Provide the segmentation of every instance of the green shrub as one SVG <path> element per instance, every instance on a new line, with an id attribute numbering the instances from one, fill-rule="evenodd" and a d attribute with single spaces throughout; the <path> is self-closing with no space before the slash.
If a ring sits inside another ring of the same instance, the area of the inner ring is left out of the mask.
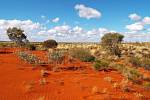
<path id="1" fill-rule="evenodd" d="M 118 33 L 108 33 L 104 35 L 101 40 L 102 47 L 107 50 L 107 51 L 113 55 L 115 55 L 119 57 L 121 56 L 121 48 L 120 50 L 119 45 L 122 41 L 124 37 L 124 36 Z"/>
<path id="2" fill-rule="evenodd" d="M 107 61 L 103 60 L 97 60 L 96 62 L 95 60 L 94 66 L 93 64 L 94 69 L 98 71 L 101 70 L 108 70 L 109 68 L 109 63 Z"/>
<path id="3" fill-rule="evenodd" d="M 148 58 L 143 58 L 142 61 L 141 66 L 145 68 L 143 69 L 150 70 L 150 59 Z"/>
<path id="4" fill-rule="evenodd" d="M 136 57 L 132 56 L 134 57 L 130 57 L 129 62 L 133 65 L 137 67 L 140 67 L 141 66 L 141 62 L 140 58 Z"/>
<path id="5" fill-rule="evenodd" d="M 143 86 L 150 89 L 150 82 L 145 82 L 144 81 Z"/>
<path id="6" fill-rule="evenodd" d="M 134 81 L 138 80 L 142 77 L 140 72 L 137 70 L 133 68 L 127 68 L 124 73 L 125 76 L 129 79 L 133 81 Z"/>
<path id="7" fill-rule="evenodd" d="M 113 64 L 112 67 L 117 70 L 121 73 L 127 78 L 130 80 L 132 80 L 134 82 L 138 82 L 138 80 L 142 79 L 143 76 L 142 75 L 136 68 L 127 67 L 122 64 Z"/>
<path id="8" fill-rule="evenodd" d="M 36 50 L 36 46 L 33 44 L 29 44 L 28 46 L 27 44 L 27 49 L 32 50 Z"/>
<path id="9" fill-rule="evenodd" d="M 88 49 L 80 48 L 73 48 L 75 49 L 71 49 L 69 52 L 72 57 L 79 59 L 84 62 L 93 62 L 95 59 L 96 58 L 92 55 L 91 54 L 89 50 Z"/>
<path id="10" fill-rule="evenodd" d="M 39 64 L 46 63 L 44 62 L 43 62 L 36 56 L 27 52 L 21 51 L 16 53 L 18 54 L 17 55 L 23 60 L 29 63 L 30 64 L 36 65 Z"/>
<path id="11" fill-rule="evenodd" d="M 56 48 L 58 44 L 55 40 L 47 40 L 43 42 L 43 46 L 46 48 Z"/>
<path id="12" fill-rule="evenodd" d="M 53 51 L 49 51 L 48 54 L 48 62 L 51 63 L 53 62 L 62 63 L 62 62 L 64 59 L 64 52 L 60 50 L 51 50 Z"/>

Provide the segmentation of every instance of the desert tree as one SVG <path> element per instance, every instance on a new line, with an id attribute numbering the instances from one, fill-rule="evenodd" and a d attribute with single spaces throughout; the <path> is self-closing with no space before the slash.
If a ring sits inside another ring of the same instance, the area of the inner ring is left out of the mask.
<path id="1" fill-rule="evenodd" d="M 119 45 L 123 40 L 124 36 L 122 34 L 116 33 L 108 33 L 104 35 L 101 39 L 101 43 L 102 47 L 108 51 L 110 51 L 108 52 L 112 54 L 120 57 L 121 55 L 121 51 L 119 47 Z"/>
<path id="2" fill-rule="evenodd" d="M 11 28 L 8 28 L 7 30 L 7 34 L 10 40 L 14 42 L 18 45 L 22 45 L 21 46 L 27 43 L 28 43 L 27 37 L 24 33 L 24 29 L 23 31 L 22 29 L 15 27 Z"/>

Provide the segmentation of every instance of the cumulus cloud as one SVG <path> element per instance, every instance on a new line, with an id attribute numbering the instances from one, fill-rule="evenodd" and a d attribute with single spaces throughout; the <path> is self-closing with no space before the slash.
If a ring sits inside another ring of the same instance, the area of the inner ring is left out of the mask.
<path id="1" fill-rule="evenodd" d="M 129 18 L 133 20 L 136 21 L 135 23 L 128 25 L 127 24 L 125 28 L 129 30 L 129 31 L 124 33 L 125 39 L 126 41 L 130 41 L 134 42 L 132 41 L 141 42 L 141 41 L 144 42 L 150 41 L 150 37 L 149 39 L 150 35 L 150 33 L 148 27 L 145 27 L 150 24 L 150 17 L 146 16 L 148 17 L 145 17 L 141 20 L 140 21 L 141 18 L 142 17 L 136 14 L 132 14 L 128 16 L 131 17 Z"/>
<path id="2" fill-rule="evenodd" d="M 140 20 L 141 19 L 141 16 L 137 15 L 135 12 L 134 14 L 130 14 L 129 17 L 131 20 L 134 20 L 138 22 L 135 22 L 135 23 L 129 25 L 126 25 L 126 27 L 125 28 L 128 29 L 129 31 L 136 32 L 136 31 L 148 30 L 145 28 L 145 26 L 150 24 L 150 17 L 144 17 L 142 20 Z M 140 21 L 139 20 L 140 20 Z"/>
<path id="3" fill-rule="evenodd" d="M 113 32 L 105 28 L 101 28 L 89 30 L 86 30 L 79 26 L 76 26 L 72 27 L 68 25 L 63 25 L 61 26 L 57 26 L 52 28 L 48 30 L 47 31 L 47 35 L 48 33 L 51 37 L 52 35 L 54 39 L 61 41 L 65 41 L 78 42 L 84 42 L 88 41 L 87 42 L 91 41 L 95 42 L 100 40 L 100 36 L 101 38 L 105 33 L 109 32 Z M 43 34 L 45 34 L 44 32 Z"/>
<path id="4" fill-rule="evenodd" d="M 40 23 L 35 23 L 30 20 L 22 20 L 24 21 L 18 20 L 5 20 L 1 19 L 0 22 L 0 38 L 1 36 L 0 40 L 8 40 L 7 33 L 6 35 L 6 30 L 10 27 L 17 27 L 23 29 L 28 36 L 29 34 L 29 38 L 32 40 L 33 39 L 31 39 L 32 35 L 36 35 L 33 33 L 35 33 L 40 30 L 43 30 L 45 28 L 41 26 Z"/>
<path id="5" fill-rule="evenodd" d="M 133 23 L 135 24 L 127 25 L 126 24 L 126 29 L 130 30 L 131 31 L 140 31 L 144 29 L 144 28 L 143 24 L 139 23 Z"/>
<path id="6" fill-rule="evenodd" d="M 95 18 L 100 18 L 101 16 L 101 12 L 93 8 L 87 7 L 85 5 L 81 4 L 77 4 L 76 6 L 75 4 L 75 8 L 78 12 L 79 17 L 88 19 Z"/>
<path id="7" fill-rule="evenodd" d="M 129 18 L 132 20 L 137 21 L 141 19 L 141 16 L 140 16 L 135 13 L 131 14 L 130 13 Z"/>
<path id="8" fill-rule="evenodd" d="M 0 20 L 0 41 L 7 40 L 5 41 L 9 40 L 7 35 L 6 32 L 7 28 L 12 27 L 17 27 L 23 29 L 27 35 L 27 37 L 29 40 L 30 41 L 44 41 L 44 40 L 52 38 L 58 40 L 56 41 L 75 42 L 87 42 L 92 41 L 94 42 L 99 41 L 100 36 L 109 30 L 103 28 L 88 30 L 83 29 L 82 27 L 78 26 L 71 27 L 71 26 L 65 24 L 65 25 L 56 26 L 51 28 L 47 28 L 43 27 L 40 23 L 34 22 L 30 20 Z"/>
<path id="9" fill-rule="evenodd" d="M 148 25 L 150 24 L 150 17 L 144 17 L 143 21 L 142 19 L 143 24 Z"/>
<path id="10" fill-rule="evenodd" d="M 150 35 L 150 33 L 148 32 L 140 32 L 136 31 L 132 31 L 130 32 L 126 32 L 122 34 L 125 36 L 124 40 L 130 42 L 146 42 L 150 41 L 150 37 L 149 39 Z"/>
<path id="11" fill-rule="evenodd" d="M 78 34 L 83 34 L 84 32 L 83 28 L 79 27 L 80 26 L 75 26 L 72 30 L 73 33 Z"/>
<path id="12" fill-rule="evenodd" d="M 60 18 L 58 17 L 57 17 L 53 19 L 52 18 L 52 22 L 56 23 L 59 22 Z"/>

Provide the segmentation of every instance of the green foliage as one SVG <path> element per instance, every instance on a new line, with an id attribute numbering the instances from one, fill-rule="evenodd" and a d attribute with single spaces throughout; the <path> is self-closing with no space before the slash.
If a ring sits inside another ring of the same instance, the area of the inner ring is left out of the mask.
<path id="1" fill-rule="evenodd" d="M 137 70 L 133 68 L 126 68 L 128 69 L 124 69 L 124 75 L 127 77 L 129 77 L 127 78 L 133 81 L 139 80 L 141 77 L 141 73 Z"/>
<path id="2" fill-rule="evenodd" d="M 25 61 L 31 64 L 35 64 L 34 65 L 38 64 L 42 64 L 43 62 L 36 56 L 27 52 L 21 51 L 17 53 L 20 58 Z"/>
<path id="3" fill-rule="evenodd" d="M 53 62 L 62 63 L 62 62 L 64 59 L 64 52 L 60 50 L 51 50 L 53 51 L 49 51 L 48 54 L 48 58 L 49 62 L 48 60 L 49 63 Z"/>
<path id="4" fill-rule="evenodd" d="M 36 50 L 36 46 L 33 44 L 28 44 L 27 47 L 27 49 L 32 50 Z"/>
<path id="5" fill-rule="evenodd" d="M 47 40 L 43 42 L 43 46 L 46 48 L 56 48 L 58 44 L 55 40 Z"/>
<path id="6" fill-rule="evenodd" d="M 143 57 L 141 58 L 135 57 L 134 56 L 130 58 L 129 62 L 135 66 L 140 67 L 142 67 L 147 70 L 150 70 L 150 58 L 148 57 Z"/>
<path id="7" fill-rule="evenodd" d="M 119 47 L 119 45 L 122 41 L 124 37 L 124 36 L 118 33 L 108 33 L 104 35 L 101 40 L 102 47 L 109 51 L 111 54 L 115 55 L 120 57 L 121 55 L 121 51 Z"/>
<path id="8" fill-rule="evenodd" d="M 134 81 L 134 82 L 138 80 L 142 79 L 142 75 L 136 68 L 130 67 L 126 67 L 122 64 L 115 64 L 113 65 L 112 66 L 112 67 L 120 72 L 126 77 L 130 80 Z"/>
<path id="9" fill-rule="evenodd" d="M 150 58 L 143 58 L 141 62 L 141 66 L 145 68 L 146 70 L 150 70 Z"/>
<path id="10" fill-rule="evenodd" d="M 143 86 L 150 89 L 150 82 L 145 82 L 144 81 Z"/>
<path id="11" fill-rule="evenodd" d="M 109 67 L 109 63 L 107 61 L 103 60 L 97 60 L 96 62 L 95 60 L 94 66 L 93 64 L 94 69 L 98 71 L 101 70 L 107 70 L 111 67 Z"/>
<path id="12" fill-rule="evenodd" d="M 137 67 L 140 67 L 141 66 L 141 62 L 140 58 L 132 56 L 131 58 L 130 56 L 129 62 L 133 65 Z"/>
<path id="13" fill-rule="evenodd" d="M 24 45 L 28 42 L 27 37 L 24 33 L 24 29 L 23 31 L 22 29 L 15 27 L 11 28 L 8 28 L 7 30 L 7 34 L 10 40 L 14 42 L 19 45 Z"/>
<path id="14" fill-rule="evenodd" d="M 72 57 L 79 59 L 84 62 L 93 62 L 95 59 L 95 57 L 91 55 L 90 51 L 88 49 L 80 48 L 73 48 L 75 49 L 71 49 L 69 52 Z"/>

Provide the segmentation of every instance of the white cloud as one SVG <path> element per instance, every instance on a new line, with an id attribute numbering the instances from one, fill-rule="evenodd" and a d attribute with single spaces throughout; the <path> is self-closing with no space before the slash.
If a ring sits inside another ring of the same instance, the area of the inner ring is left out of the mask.
<path id="1" fill-rule="evenodd" d="M 126 25 L 126 29 L 130 30 L 131 31 L 140 31 L 144 29 L 144 27 L 142 23 L 138 22 L 130 25 Z"/>
<path id="2" fill-rule="evenodd" d="M 127 29 L 134 32 L 138 31 L 147 30 L 145 27 L 145 26 L 150 24 L 150 17 L 145 17 L 140 21 L 137 20 L 140 20 L 141 18 L 142 17 L 138 15 L 134 13 L 135 14 L 131 14 L 130 13 L 129 18 L 132 20 L 138 21 L 136 22 L 135 23 L 128 25 L 126 25 L 126 29 Z"/>
<path id="3" fill-rule="evenodd" d="M 125 36 L 124 40 L 130 42 L 149 42 L 150 40 L 149 36 L 150 38 L 150 33 L 148 32 L 144 32 L 132 31 L 134 32 L 130 31 L 132 32 L 125 32 L 123 35 Z"/>
<path id="4" fill-rule="evenodd" d="M 58 17 L 55 18 L 51 21 L 55 23 L 59 22 L 60 18 Z"/>
<path id="5" fill-rule="evenodd" d="M 83 34 L 84 32 L 84 31 L 81 27 L 77 26 L 75 26 L 72 30 L 73 33 L 78 34 Z"/>
<path id="6" fill-rule="evenodd" d="M 132 20 L 137 21 L 141 19 L 141 16 L 140 16 L 135 13 L 131 14 L 130 13 L 129 18 Z"/>
<path id="7" fill-rule="evenodd" d="M 78 12 L 79 17 L 88 19 L 95 18 L 100 18 L 101 16 L 101 12 L 100 12 L 97 10 L 93 8 L 87 7 L 85 5 L 81 4 L 77 4 L 76 6 L 75 4 L 75 8 Z"/>
<path id="8" fill-rule="evenodd" d="M 143 22 L 143 24 L 148 25 L 150 24 L 150 17 L 144 17 Z"/>
<path id="9" fill-rule="evenodd" d="M 30 20 L 5 20 L 1 19 L 0 22 L 0 41 L 3 40 L 9 40 L 7 35 L 6 33 L 6 29 L 9 27 L 18 27 L 23 29 L 27 35 L 27 37 L 29 40 L 30 41 L 42 41 L 53 38 L 54 39 L 58 41 L 71 42 L 99 42 L 100 38 L 105 34 L 109 32 L 115 32 L 117 31 L 107 29 L 105 28 L 99 28 L 87 30 L 79 26 L 77 26 L 71 27 L 71 26 L 66 24 L 57 26 L 50 28 L 46 27 L 46 28 L 39 23 L 38 22 L 34 22 Z M 145 33 L 140 30 L 142 30 L 144 29 L 144 25 L 142 20 L 141 22 L 137 22 L 133 24 L 125 26 L 131 31 L 122 34 L 126 35 L 125 36 L 125 40 L 128 41 L 150 41 L 150 33 L 149 31 L 150 29 L 147 28 Z"/>
<path id="10" fill-rule="evenodd" d="M 45 28 L 41 26 L 40 23 L 35 23 L 30 20 L 22 20 L 24 21 L 18 20 L 6 20 L 0 19 L 0 36 L 3 36 L 5 38 L 0 38 L 0 40 L 9 40 L 7 36 L 6 31 L 9 27 L 17 27 L 23 29 L 28 36 L 28 39 L 32 40 L 32 35 L 35 35 L 36 32 L 40 30 L 43 30 Z"/>
<path id="11" fill-rule="evenodd" d="M 64 33 L 64 34 L 68 33 L 69 29 L 70 31 L 70 26 L 68 25 L 64 25 L 60 26 L 57 26 L 52 29 L 56 30 L 57 33 Z"/>

